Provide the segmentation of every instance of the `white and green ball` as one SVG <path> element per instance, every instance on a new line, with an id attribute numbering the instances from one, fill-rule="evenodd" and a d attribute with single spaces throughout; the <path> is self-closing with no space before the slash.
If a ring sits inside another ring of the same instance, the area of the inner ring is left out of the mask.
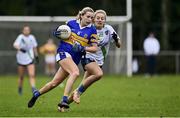
<path id="1" fill-rule="evenodd" d="M 57 31 L 60 31 L 60 35 L 58 37 L 63 40 L 65 40 L 69 38 L 71 34 L 71 30 L 69 26 L 67 25 L 60 25 L 57 29 Z"/>

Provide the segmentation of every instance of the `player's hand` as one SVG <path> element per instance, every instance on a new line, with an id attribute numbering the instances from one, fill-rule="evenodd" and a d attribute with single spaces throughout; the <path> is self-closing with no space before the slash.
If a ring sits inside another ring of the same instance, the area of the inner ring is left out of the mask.
<path id="1" fill-rule="evenodd" d="M 56 36 L 54 37 L 59 38 L 59 36 L 61 32 L 56 30 L 53 31 L 53 36 Z"/>
<path id="2" fill-rule="evenodd" d="M 54 30 L 53 30 L 52 34 L 54 34 L 52 35 L 59 39 L 59 35 L 62 33 L 59 31 L 57 31 L 58 27 Z"/>
<path id="3" fill-rule="evenodd" d="M 22 48 L 19 50 L 24 53 L 26 53 L 26 50 Z"/>
<path id="4" fill-rule="evenodd" d="M 121 46 L 121 44 L 119 40 L 117 44 L 116 42 L 116 45 L 119 49 Z"/>
<path id="5" fill-rule="evenodd" d="M 37 56 L 35 56 L 35 63 L 38 64 L 39 64 L 39 57 Z"/>
<path id="6" fill-rule="evenodd" d="M 117 44 L 118 41 L 118 37 L 116 33 L 114 32 L 113 31 L 112 37 Z"/>
<path id="7" fill-rule="evenodd" d="M 60 35 L 60 31 L 53 31 L 53 35 L 56 36 Z"/>
<path id="8" fill-rule="evenodd" d="M 77 42 L 75 42 L 72 49 L 74 52 L 85 52 L 85 47 L 81 46 L 81 44 Z"/>

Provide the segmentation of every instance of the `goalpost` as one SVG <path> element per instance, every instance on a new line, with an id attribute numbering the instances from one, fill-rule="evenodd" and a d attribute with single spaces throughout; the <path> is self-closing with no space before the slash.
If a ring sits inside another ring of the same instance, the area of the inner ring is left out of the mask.
<path id="1" fill-rule="evenodd" d="M 124 16 L 108 16 L 107 19 L 108 24 L 112 25 L 117 32 L 120 36 L 122 43 L 122 47 L 119 49 L 114 46 L 111 46 L 110 49 L 109 54 L 106 60 L 103 69 L 104 67 L 104 73 L 115 74 L 124 74 L 128 76 L 132 76 L 132 25 L 130 21 L 130 20 L 132 16 L 132 0 L 126 0 L 126 15 Z M 33 34 L 35 35 L 38 40 L 40 44 L 45 42 L 48 38 L 48 37 L 52 37 L 51 35 L 51 31 L 57 26 L 62 24 L 66 21 L 70 19 L 74 19 L 76 17 L 72 16 L 53 16 L 55 17 L 47 16 L 0 16 L 0 30 L 2 31 L 0 34 L 2 39 L 3 38 L 10 39 L 11 45 L 20 31 L 23 25 L 28 24 L 32 29 Z M 2 50 L 0 56 L 4 55 L 2 54 Z M 13 52 L 11 51 L 7 51 L 11 53 Z"/>

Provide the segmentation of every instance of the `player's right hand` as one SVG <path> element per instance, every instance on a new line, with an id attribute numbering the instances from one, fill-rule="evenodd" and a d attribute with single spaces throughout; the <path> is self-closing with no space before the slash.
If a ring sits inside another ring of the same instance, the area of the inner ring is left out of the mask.
<path id="1" fill-rule="evenodd" d="M 22 48 L 19 50 L 24 53 L 26 53 L 26 50 Z"/>
<path id="2" fill-rule="evenodd" d="M 119 39 L 118 38 L 117 34 L 114 32 L 113 31 L 112 37 L 116 43 L 117 43 Z"/>
<path id="3" fill-rule="evenodd" d="M 84 52 L 85 51 L 85 47 L 81 46 L 81 44 L 77 42 L 75 42 L 72 49 L 73 49 L 74 52 Z"/>

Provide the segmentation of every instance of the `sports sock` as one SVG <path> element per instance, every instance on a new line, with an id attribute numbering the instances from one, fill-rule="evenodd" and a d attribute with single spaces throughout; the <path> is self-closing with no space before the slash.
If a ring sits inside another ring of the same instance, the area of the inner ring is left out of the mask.
<path id="1" fill-rule="evenodd" d="M 21 96 L 22 94 L 22 87 L 18 87 L 18 92 Z"/>
<path id="2" fill-rule="evenodd" d="M 36 89 L 33 93 L 33 96 L 37 98 L 41 95 L 39 91 L 37 90 Z"/>
<path id="3" fill-rule="evenodd" d="M 62 101 L 68 103 L 68 96 L 63 96 Z"/>
<path id="4" fill-rule="evenodd" d="M 77 89 L 80 94 L 81 94 L 85 91 L 85 87 L 81 84 L 78 88 L 79 89 Z"/>
<path id="5" fill-rule="evenodd" d="M 32 87 L 32 92 L 36 91 L 36 88 L 34 87 Z"/>

